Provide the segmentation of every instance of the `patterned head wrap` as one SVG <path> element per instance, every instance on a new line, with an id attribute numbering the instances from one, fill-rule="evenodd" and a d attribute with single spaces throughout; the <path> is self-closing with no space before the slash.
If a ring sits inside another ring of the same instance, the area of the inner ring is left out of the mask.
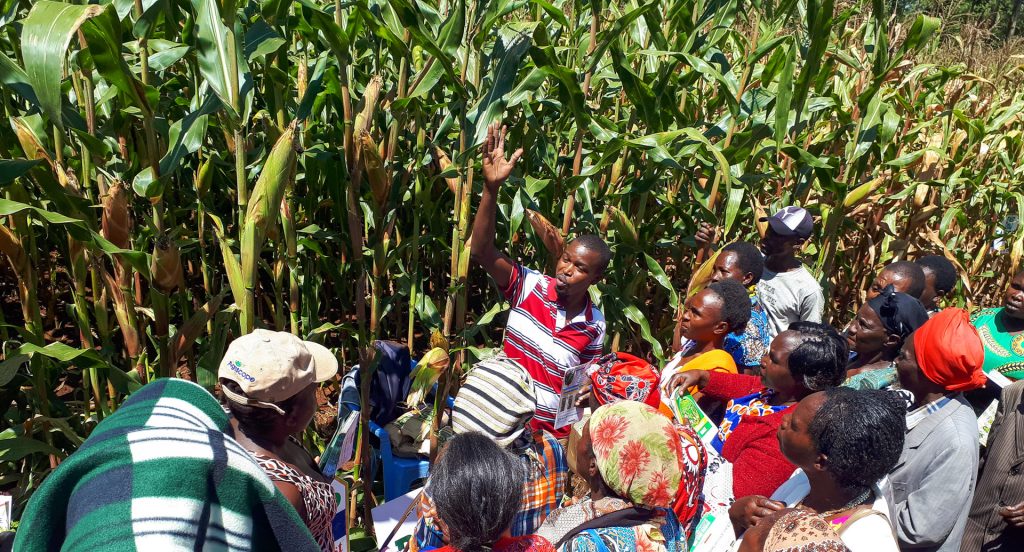
<path id="1" fill-rule="evenodd" d="M 763 550 L 767 552 L 849 552 L 848 548 L 838 536 L 828 521 L 816 514 L 806 510 L 788 510 L 778 518 L 772 526 L 766 538 Z"/>
<path id="2" fill-rule="evenodd" d="M 918 299 L 904 293 L 895 291 L 893 286 L 889 285 L 876 297 L 868 301 L 868 305 L 879 317 L 886 331 L 890 334 L 904 339 L 929 320 L 927 312 Z"/>
<path id="3" fill-rule="evenodd" d="M 661 401 L 658 386 L 661 377 L 656 369 L 644 360 L 624 352 L 618 352 L 608 356 L 608 360 L 602 362 L 591 376 L 595 396 L 601 405 L 624 400 L 641 402 L 657 408 Z"/>
<path id="4" fill-rule="evenodd" d="M 675 428 L 669 419 L 649 405 L 633 401 L 622 401 L 601 406 L 594 411 L 589 422 L 589 429 L 596 465 L 606 485 L 620 497 L 638 506 L 653 507 L 671 507 L 685 471 L 681 441 Z"/>
<path id="5" fill-rule="evenodd" d="M 920 369 L 929 380 L 944 387 L 947 391 L 954 392 L 971 390 L 984 386 L 987 379 L 982 369 L 984 361 L 984 347 L 978 331 L 971 323 L 967 312 L 957 308 L 948 308 L 935 315 L 914 333 L 915 356 Z"/>

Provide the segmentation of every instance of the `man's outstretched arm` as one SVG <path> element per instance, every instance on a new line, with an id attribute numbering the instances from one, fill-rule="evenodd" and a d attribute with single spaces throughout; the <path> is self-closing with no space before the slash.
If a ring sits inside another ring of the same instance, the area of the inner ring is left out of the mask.
<path id="1" fill-rule="evenodd" d="M 471 249 L 471 259 L 484 268 L 502 290 L 508 287 L 514 267 L 513 260 L 495 247 L 495 224 L 497 208 L 497 194 L 502 183 L 507 179 L 523 152 L 522 148 L 517 149 L 506 161 L 504 151 L 504 145 L 507 128 L 496 122 L 489 126 L 486 138 L 482 146 L 482 171 L 484 178 L 484 186 L 482 196 L 473 222 Z"/>

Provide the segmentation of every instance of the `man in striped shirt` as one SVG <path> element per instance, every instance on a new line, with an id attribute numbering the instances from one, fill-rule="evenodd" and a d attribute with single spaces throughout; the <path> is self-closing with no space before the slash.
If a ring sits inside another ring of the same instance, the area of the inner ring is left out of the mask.
<path id="1" fill-rule="evenodd" d="M 568 368 L 594 361 L 601 356 L 605 331 L 605 318 L 589 298 L 589 287 L 602 277 L 611 257 L 611 251 L 601 238 L 591 235 L 579 236 L 564 247 L 553 277 L 531 270 L 517 263 L 496 248 L 494 242 L 498 191 L 523 153 L 521 147 L 506 160 L 504 152 L 506 128 L 495 122 L 490 128 L 482 148 L 483 160 L 484 189 L 474 221 L 471 258 L 490 274 L 511 304 L 504 341 L 504 353 L 523 365 L 535 382 L 537 410 L 531 424 L 536 429 L 546 430 L 560 438 L 568 435 L 569 427 L 554 429 L 554 423 L 563 379 Z"/>

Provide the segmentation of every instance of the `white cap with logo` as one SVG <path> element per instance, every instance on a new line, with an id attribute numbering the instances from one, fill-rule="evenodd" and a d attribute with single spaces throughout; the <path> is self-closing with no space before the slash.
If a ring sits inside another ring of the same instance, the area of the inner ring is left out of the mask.
<path id="1" fill-rule="evenodd" d="M 291 398 L 311 384 L 325 381 L 333 377 L 338 371 L 338 359 L 325 347 L 319 344 L 302 340 L 290 333 L 256 329 L 251 333 L 240 337 L 231 342 L 219 366 L 218 377 L 235 382 L 240 388 L 242 396 L 222 385 L 222 391 L 225 397 L 235 403 L 255 407 L 272 409 L 283 415 L 284 411 L 276 404 Z"/>

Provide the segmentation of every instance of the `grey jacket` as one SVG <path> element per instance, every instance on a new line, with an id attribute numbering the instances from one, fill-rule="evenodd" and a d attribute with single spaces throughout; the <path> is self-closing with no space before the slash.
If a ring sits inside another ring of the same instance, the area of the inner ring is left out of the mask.
<path id="1" fill-rule="evenodd" d="M 992 426 L 977 488 L 961 547 L 961 552 L 1007 552 L 1024 550 L 1024 530 L 1009 526 L 998 512 L 1003 507 L 1024 502 L 1024 400 L 1024 380 L 1003 388 L 997 414 Z"/>
<path id="2" fill-rule="evenodd" d="M 979 455 L 977 419 L 970 404 L 958 393 L 944 406 L 930 415 L 907 433 L 903 453 L 891 475 L 893 500 L 893 523 L 898 537 L 901 550 L 948 552 L 959 551 L 975 487 Z"/>

